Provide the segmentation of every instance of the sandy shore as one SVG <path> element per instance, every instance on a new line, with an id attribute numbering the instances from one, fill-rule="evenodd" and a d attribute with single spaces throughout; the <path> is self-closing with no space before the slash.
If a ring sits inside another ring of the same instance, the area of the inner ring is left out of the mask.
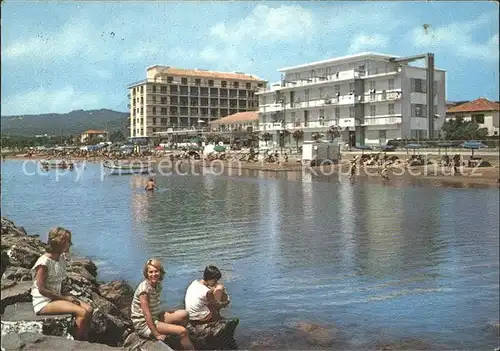
<path id="1" fill-rule="evenodd" d="M 431 165 L 411 167 L 410 171 L 397 167 L 390 167 L 388 172 L 389 180 L 383 181 L 378 173 L 379 167 L 375 166 L 364 166 L 359 168 L 355 178 L 359 178 L 376 182 L 405 182 L 415 183 L 430 182 L 437 186 L 482 187 L 499 187 L 500 171 L 499 166 L 474 168 L 462 167 L 461 173 L 452 175 L 450 168 L 438 167 Z M 304 166 L 293 157 L 290 162 L 273 163 L 255 162 L 225 161 L 217 160 L 213 161 L 201 160 L 182 160 L 183 164 L 198 168 L 203 167 L 210 167 L 214 169 L 230 169 L 262 171 L 272 173 L 287 173 L 291 175 L 289 179 L 298 179 L 297 175 L 304 172 L 317 176 L 319 180 L 327 177 L 338 176 L 348 178 L 349 165 L 347 160 L 337 165 L 327 165 L 315 167 Z M 155 157 L 127 158 L 123 161 L 146 162 L 156 164 L 171 165 L 168 157 L 159 158 Z M 47 159 L 47 155 L 35 155 L 28 157 L 22 155 L 4 156 L 4 160 L 42 160 Z M 95 157 L 71 157 L 73 161 L 100 162 L 108 158 L 101 156 Z"/>

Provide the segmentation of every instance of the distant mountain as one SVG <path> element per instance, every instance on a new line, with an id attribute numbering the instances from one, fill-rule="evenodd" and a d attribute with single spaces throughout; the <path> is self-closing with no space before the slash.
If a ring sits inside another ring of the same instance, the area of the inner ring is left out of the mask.
<path id="1" fill-rule="evenodd" d="M 121 130 L 126 135 L 128 135 L 127 125 L 128 126 L 127 118 L 130 114 L 126 112 L 120 112 L 107 109 L 102 109 L 98 110 L 77 110 L 64 114 L 59 114 L 53 113 L 36 115 L 2 116 L 0 120 L 2 134 L 7 135 L 32 136 L 41 134 L 56 135 L 62 135 L 79 134 L 87 130 L 92 129 L 108 130 L 110 133 L 114 131 Z"/>

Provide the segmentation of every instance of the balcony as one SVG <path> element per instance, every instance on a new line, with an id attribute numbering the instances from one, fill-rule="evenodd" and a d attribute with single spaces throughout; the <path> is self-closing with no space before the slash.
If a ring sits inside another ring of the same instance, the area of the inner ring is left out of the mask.
<path id="1" fill-rule="evenodd" d="M 362 104 L 363 103 L 386 102 L 388 101 L 399 100 L 402 98 L 402 92 L 399 90 L 395 90 L 388 92 L 384 91 L 372 93 L 368 92 L 364 96 L 360 96 Z"/>
<path id="2" fill-rule="evenodd" d="M 369 117 L 365 117 L 364 122 L 361 126 L 379 126 L 392 125 L 401 123 L 402 119 L 401 115 L 392 115 L 392 117 L 386 116 Z"/>

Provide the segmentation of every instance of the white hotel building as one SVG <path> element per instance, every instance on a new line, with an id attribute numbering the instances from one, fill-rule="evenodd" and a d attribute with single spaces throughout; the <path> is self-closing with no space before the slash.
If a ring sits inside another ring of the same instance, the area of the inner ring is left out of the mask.
<path id="1" fill-rule="evenodd" d="M 433 126 L 435 138 L 445 119 L 446 110 L 445 85 L 445 70 L 434 69 L 434 117 L 434 121 L 431 125 L 427 119 L 426 68 L 410 66 L 403 58 L 374 53 L 364 53 L 321 61 L 280 69 L 282 73 L 282 81 L 259 90 L 259 129 L 261 133 L 269 132 L 273 137 L 273 141 L 278 142 L 284 129 L 290 132 L 301 128 L 304 132 L 304 140 L 310 140 L 313 133 L 318 132 L 326 136 L 326 131 L 332 126 L 339 126 L 342 131 L 342 138 L 352 145 L 385 145 L 389 139 L 408 138 L 423 139 L 429 136 L 429 125 Z"/>

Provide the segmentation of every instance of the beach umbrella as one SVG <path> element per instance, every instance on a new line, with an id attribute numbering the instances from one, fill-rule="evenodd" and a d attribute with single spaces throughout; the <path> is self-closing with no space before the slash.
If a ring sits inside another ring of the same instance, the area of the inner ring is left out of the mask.
<path id="1" fill-rule="evenodd" d="M 385 145 L 381 147 L 381 150 L 384 151 L 393 151 L 395 150 L 395 146 L 393 145 Z"/>
<path id="2" fill-rule="evenodd" d="M 217 152 L 222 152 L 226 151 L 226 147 L 225 146 L 217 145 L 216 145 L 213 150 Z"/>
<path id="3" fill-rule="evenodd" d="M 472 157 L 474 157 L 474 150 L 482 148 L 487 148 L 488 146 L 480 142 L 476 141 L 467 141 L 463 143 L 462 142 L 461 147 L 468 149 L 470 149 L 472 153 Z"/>

